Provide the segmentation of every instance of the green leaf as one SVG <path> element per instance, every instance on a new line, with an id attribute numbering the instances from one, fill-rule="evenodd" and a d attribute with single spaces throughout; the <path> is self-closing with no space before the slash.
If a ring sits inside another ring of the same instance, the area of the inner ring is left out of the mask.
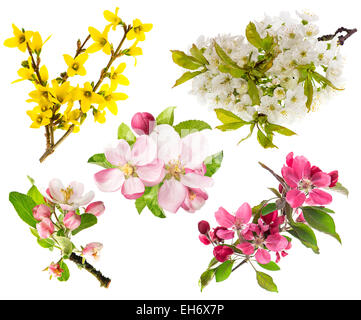
<path id="1" fill-rule="evenodd" d="M 52 250 L 54 246 L 55 243 L 54 242 L 52 239 L 41 239 L 39 235 L 37 230 L 33 228 L 30 228 L 31 233 L 37 238 L 37 242 L 41 247 Z"/>
<path id="2" fill-rule="evenodd" d="M 98 221 L 96 216 L 92 214 L 85 213 L 80 216 L 81 218 L 81 222 L 80 226 L 76 229 L 72 231 L 72 235 L 76 235 L 77 234 L 81 231 L 85 229 L 89 228 L 96 224 L 97 222 Z"/>
<path id="3" fill-rule="evenodd" d="M 235 262 L 231 260 L 227 260 L 218 267 L 217 266 L 215 274 L 216 280 L 216 282 L 221 282 L 225 280 L 229 277 L 232 272 L 232 268 L 234 263 Z"/>
<path id="4" fill-rule="evenodd" d="M 235 68 L 229 65 L 219 65 L 218 70 L 223 73 L 227 73 L 231 75 L 232 77 L 236 78 L 240 78 L 244 76 L 245 74 L 245 70 L 239 68 Z"/>
<path id="5" fill-rule="evenodd" d="M 73 250 L 73 245 L 69 239 L 65 237 L 58 236 L 54 236 L 54 238 L 59 245 L 62 251 L 64 258 L 69 258 Z"/>
<path id="6" fill-rule="evenodd" d="M 187 55 L 183 52 L 178 50 L 172 50 L 172 58 L 175 63 L 180 66 L 186 69 L 192 70 L 196 70 L 203 66 L 203 64 L 195 58 L 191 56 Z"/>
<path id="7" fill-rule="evenodd" d="M 263 47 L 263 43 L 262 39 L 259 34 L 254 23 L 250 22 L 246 28 L 246 36 L 249 43 L 258 49 L 262 48 Z"/>
<path id="8" fill-rule="evenodd" d="M 239 141 L 238 144 L 238 145 L 251 137 L 253 133 L 255 127 L 255 123 L 252 123 L 250 126 L 250 131 L 248 135 L 244 138 Z"/>
<path id="9" fill-rule="evenodd" d="M 62 259 L 59 263 L 60 268 L 63 270 L 61 277 L 58 277 L 57 279 L 62 282 L 64 282 L 68 280 L 70 276 L 70 273 L 67 265 Z"/>
<path id="10" fill-rule="evenodd" d="M 282 196 L 278 190 L 274 188 L 268 188 L 273 194 L 279 198 L 283 197 Z"/>
<path id="11" fill-rule="evenodd" d="M 313 98 L 313 94 L 314 90 L 313 89 L 313 85 L 310 76 L 308 76 L 305 81 L 304 84 L 304 94 L 307 98 L 306 105 L 307 109 L 310 110 L 312 105 Z"/>
<path id="12" fill-rule="evenodd" d="M 23 221 L 29 225 L 34 228 L 36 228 L 36 224 L 39 222 L 33 217 L 33 214 L 32 209 L 37 205 L 34 201 L 30 196 L 16 192 L 11 192 L 9 195 L 9 201 L 11 202 L 19 216 Z"/>
<path id="13" fill-rule="evenodd" d="M 28 175 L 27 177 L 31 184 L 34 185 L 35 184 L 35 180 L 31 177 Z"/>
<path id="14" fill-rule="evenodd" d="M 28 190 L 27 195 L 31 197 L 37 205 L 44 204 L 45 204 L 44 196 L 43 196 L 35 185 L 31 185 L 33 186 Z"/>
<path id="15" fill-rule="evenodd" d="M 261 213 L 262 216 L 265 216 L 277 210 L 277 205 L 275 203 L 272 203 L 268 204 L 264 207 L 262 208 Z"/>
<path id="16" fill-rule="evenodd" d="M 335 90 L 342 91 L 345 89 L 336 88 L 338 87 L 334 86 L 330 80 L 318 73 L 314 71 L 313 73 L 312 71 L 312 76 L 314 80 L 315 80 L 321 84 L 327 85 L 334 89 Z"/>
<path id="17" fill-rule="evenodd" d="M 190 121 L 185 121 L 178 124 L 174 126 L 175 131 L 179 134 L 181 138 L 182 138 L 188 135 L 188 134 L 204 130 L 209 129 L 211 130 L 212 128 L 209 124 L 203 121 L 199 120 L 188 120 Z"/>
<path id="18" fill-rule="evenodd" d="M 172 126 L 174 122 L 174 111 L 176 107 L 168 107 L 168 108 L 161 112 L 156 119 L 157 125 L 166 124 L 170 125 Z"/>
<path id="19" fill-rule="evenodd" d="M 199 281 L 199 285 L 201 289 L 201 293 L 205 287 L 211 282 L 214 277 L 216 269 L 208 269 L 210 270 L 206 270 L 201 276 Z"/>
<path id="20" fill-rule="evenodd" d="M 264 134 L 261 130 L 258 130 L 257 135 L 257 139 L 259 143 L 262 147 L 266 149 L 269 148 L 276 148 L 278 147 L 274 145 L 271 139 Z"/>
<path id="21" fill-rule="evenodd" d="M 319 254 L 319 250 L 316 237 L 312 229 L 306 225 L 302 223 L 291 223 L 292 229 L 292 230 L 287 231 L 296 238 L 300 240 L 302 244 L 306 246 L 307 248 L 311 248 L 314 252 L 314 253 Z"/>
<path id="22" fill-rule="evenodd" d="M 124 123 L 123 123 L 119 126 L 118 131 L 118 139 L 123 139 L 128 142 L 129 145 L 133 145 L 135 143 L 136 139 L 136 137 L 130 128 Z"/>
<path id="23" fill-rule="evenodd" d="M 265 51 L 269 51 L 271 50 L 274 43 L 274 37 L 270 36 L 271 35 L 267 35 L 266 37 L 262 39 L 262 47 Z"/>
<path id="24" fill-rule="evenodd" d="M 190 50 L 191 55 L 198 61 L 205 65 L 208 65 L 209 63 L 205 57 L 204 56 L 201 50 L 194 44 L 193 44 L 191 49 Z"/>
<path id="25" fill-rule="evenodd" d="M 248 93 L 252 101 L 252 105 L 260 105 L 260 100 L 258 88 L 255 82 L 251 79 L 249 79 L 248 82 Z"/>
<path id="26" fill-rule="evenodd" d="M 94 164 L 102 167 L 107 169 L 112 168 L 114 168 L 114 166 L 108 162 L 106 158 L 104 153 L 100 153 L 102 154 L 96 154 L 92 156 L 92 157 L 88 159 L 88 163 Z"/>
<path id="27" fill-rule="evenodd" d="M 221 166 L 223 159 L 223 155 L 224 157 L 223 151 L 220 152 L 215 154 L 211 156 L 206 158 L 204 162 L 206 166 L 206 172 L 205 176 L 210 177 L 212 177 L 218 170 Z"/>
<path id="28" fill-rule="evenodd" d="M 166 218 L 166 217 L 162 208 L 161 209 L 158 203 L 158 194 L 160 186 L 158 185 L 151 187 L 147 187 L 143 196 L 147 206 L 150 211 L 157 217 L 162 218 Z"/>
<path id="29" fill-rule="evenodd" d="M 303 213 L 305 219 L 308 224 L 313 228 L 324 233 L 328 234 L 333 237 L 337 240 L 342 244 L 342 242 L 339 235 L 337 234 L 335 224 L 333 218 L 328 214 L 321 209 L 318 209 L 314 207 L 302 207 L 301 209 Z"/>
<path id="30" fill-rule="evenodd" d="M 338 182 L 334 187 L 328 189 L 330 190 L 341 193 L 342 194 L 346 196 L 347 197 L 349 196 L 349 192 L 347 188 L 345 188 L 342 184 Z"/>
<path id="31" fill-rule="evenodd" d="M 272 261 L 267 264 L 262 264 L 258 263 L 259 266 L 267 270 L 272 271 L 279 271 L 280 269 L 280 267 L 274 262 Z"/>
<path id="32" fill-rule="evenodd" d="M 236 123 L 242 123 L 246 124 L 249 123 L 243 120 L 239 117 L 230 111 L 224 109 L 218 108 L 220 109 L 214 109 L 214 110 L 216 113 L 217 117 L 223 124 Z"/>
<path id="33" fill-rule="evenodd" d="M 276 285 L 273 281 L 272 277 L 267 274 L 262 272 L 256 271 L 257 279 L 259 286 L 268 291 L 273 292 L 278 292 L 277 286 Z"/>
<path id="34" fill-rule="evenodd" d="M 137 210 L 140 215 L 142 211 L 143 211 L 146 206 L 146 202 L 143 196 L 141 197 L 137 199 L 136 198 L 135 205 Z"/>
<path id="35" fill-rule="evenodd" d="M 267 123 L 265 127 L 265 131 L 268 133 L 276 132 L 283 135 L 287 136 L 291 136 L 296 135 L 296 133 L 287 128 L 282 126 L 269 123 Z"/>
<path id="36" fill-rule="evenodd" d="M 218 264 L 220 262 L 214 257 L 213 257 L 208 266 L 208 269 Z"/>
<path id="37" fill-rule="evenodd" d="M 232 68 L 243 70 L 243 69 L 239 67 L 237 63 L 231 59 L 221 47 L 214 41 L 214 44 L 216 52 L 219 57 L 225 64 L 234 67 Z"/>
<path id="38" fill-rule="evenodd" d="M 244 122 L 236 122 L 232 123 L 229 123 L 222 125 L 216 127 L 216 129 L 220 130 L 224 132 L 227 131 L 231 131 L 236 130 L 246 125 Z"/>
<path id="39" fill-rule="evenodd" d="M 204 69 L 204 70 L 192 72 L 186 72 L 178 79 L 176 81 L 173 87 L 173 88 L 188 81 L 192 79 L 200 74 L 201 74 L 207 71 L 207 69 Z"/>

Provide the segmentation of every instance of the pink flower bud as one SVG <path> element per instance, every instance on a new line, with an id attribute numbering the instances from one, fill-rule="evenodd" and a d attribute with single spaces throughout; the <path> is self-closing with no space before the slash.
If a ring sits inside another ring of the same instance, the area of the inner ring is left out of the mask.
<path id="1" fill-rule="evenodd" d="M 329 174 L 331 178 L 331 182 L 329 186 L 331 188 L 335 186 L 336 186 L 336 185 L 338 181 L 338 171 L 336 170 L 337 171 L 333 171 L 329 173 Z"/>
<path id="2" fill-rule="evenodd" d="M 206 235 L 210 230 L 210 226 L 208 222 L 203 220 L 204 221 L 200 221 L 198 225 L 198 229 L 201 234 Z"/>
<path id="3" fill-rule="evenodd" d="M 49 270 L 50 275 L 53 276 L 57 277 L 57 278 L 62 276 L 62 274 L 64 271 L 65 270 L 61 269 L 59 264 L 58 263 L 54 264 L 56 263 L 51 263 L 49 267 L 46 269 Z"/>
<path id="4" fill-rule="evenodd" d="M 233 253 L 233 249 L 227 246 L 217 246 L 216 248 L 215 246 L 213 253 L 216 259 L 220 262 L 224 262 L 229 259 L 229 258 Z"/>
<path id="5" fill-rule="evenodd" d="M 94 215 L 98 217 L 99 216 L 100 216 L 104 213 L 105 209 L 104 203 L 101 201 L 97 201 L 99 202 L 94 202 L 88 205 L 86 209 L 85 210 L 86 213 L 89 213 Z"/>
<path id="6" fill-rule="evenodd" d="M 52 222 L 49 218 L 43 218 L 43 220 L 39 223 L 36 226 L 37 230 L 39 234 L 40 238 L 45 239 L 49 238 L 50 236 L 54 231 L 54 226 Z"/>
<path id="7" fill-rule="evenodd" d="M 50 209 L 47 205 L 42 204 L 34 207 L 32 211 L 33 213 L 34 218 L 39 221 L 43 220 L 45 218 L 50 218 L 51 214 L 51 210 Z"/>
<path id="8" fill-rule="evenodd" d="M 209 245 L 211 242 L 210 241 L 205 235 L 201 234 L 199 236 L 199 240 L 205 245 Z"/>
<path id="9" fill-rule="evenodd" d="M 136 113 L 133 117 L 131 123 L 131 125 L 134 131 L 139 135 L 149 135 L 153 130 L 156 124 L 155 118 L 152 114 L 145 112 L 141 113 Z"/>
<path id="10" fill-rule="evenodd" d="M 65 216 L 63 220 L 65 227 L 72 231 L 76 229 L 80 226 L 81 222 L 81 217 L 74 212 L 75 211 L 69 211 Z"/>
<path id="11" fill-rule="evenodd" d="M 82 255 L 87 256 L 93 257 L 96 260 L 100 259 L 99 258 L 99 252 L 102 250 L 103 246 L 101 243 L 94 242 L 86 245 L 86 246 L 82 251 Z"/>

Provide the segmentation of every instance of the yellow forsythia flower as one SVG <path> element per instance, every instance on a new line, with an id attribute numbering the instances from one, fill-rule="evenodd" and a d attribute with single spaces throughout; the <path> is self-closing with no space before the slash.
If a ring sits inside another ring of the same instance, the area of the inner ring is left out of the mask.
<path id="1" fill-rule="evenodd" d="M 103 110 L 106 106 L 110 112 L 114 115 L 117 115 L 118 109 L 116 101 L 122 100 L 126 100 L 128 97 L 126 94 L 122 93 L 117 93 L 112 90 L 112 88 L 110 88 L 108 84 L 103 84 L 100 90 L 100 91 L 104 97 L 104 101 L 103 103 L 99 105 L 99 110 Z"/>
<path id="2" fill-rule="evenodd" d="M 31 110 L 27 111 L 27 113 L 33 122 L 30 127 L 33 128 L 40 128 L 41 126 L 45 126 L 49 124 L 50 123 L 50 119 L 52 116 L 52 111 L 49 109 L 43 112 L 40 106 L 38 106 Z"/>
<path id="3" fill-rule="evenodd" d="M 31 80 L 31 81 L 36 79 L 34 73 L 34 71 L 32 67 L 31 57 L 29 57 L 27 65 L 27 67 L 24 67 L 18 70 L 17 74 L 19 75 L 20 79 L 18 79 L 12 82 L 13 83 L 15 83 L 26 80 Z"/>
<path id="4" fill-rule="evenodd" d="M 92 39 L 95 41 L 86 51 L 90 53 L 94 53 L 100 50 L 103 50 L 103 52 L 109 55 L 111 54 L 111 46 L 109 42 L 108 41 L 108 34 L 110 29 L 110 25 L 104 29 L 103 33 L 92 27 L 89 27 L 88 30 Z"/>
<path id="5" fill-rule="evenodd" d="M 42 38 L 39 32 L 35 32 L 34 31 L 32 40 L 30 44 L 31 49 L 37 54 L 40 54 L 42 48 L 45 43 L 49 40 L 51 36 L 48 37 L 43 43 Z"/>
<path id="6" fill-rule="evenodd" d="M 113 67 L 111 67 L 111 72 L 110 77 L 112 90 L 114 90 L 116 89 L 118 85 L 125 85 L 125 86 L 129 85 L 129 80 L 121 73 L 125 70 L 126 66 L 126 63 L 120 63 L 118 67 L 116 69 Z"/>
<path id="7" fill-rule="evenodd" d="M 71 91 L 74 88 L 70 86 L 70 82 L 67 81 L 60 85 L 59 84 L 56 80 L 52 80 L 52 84 L 53 92 L 54 96 L 59 104 L 61 104 L 61 105 L 66 103 L 72 98 Z"/>
<path id="8" fill-rule="evenodd" d="M 84 76 L 86 75 L 86 70 L 83 65 L 87 61 L 88 57 L 88 53 L 82 53 L 74 59 L 70 55 L 66 54 L 63 55 L 65 61 L 68 66 L 67 74 L 70 77 L 77 75 Z"/>
<path id="9" fill-rule="evenodd" d="M 73 100 L 80 100 L 81 104 L 81 109 L 83 113 L 87 113 L 89 111 L 91 104 L 102 104 L 104 100 L 103 97 L 93 91 L 93 89 L 90 83 L 86 82 L 84 85 L 84 88 L 77 88 L 76 93 L 76 98 Z"/>
<path id="10" fill-rule="evenodd" d="M 118 17 L 118 15 L 119 7 L 117 7 L 115 11 L 115 13 L 113 13 L 108 10 L 104 11 L 104 18 L 112 24 L 109 25 L 113 27 L 112 28 L 114 31 L 118 25 L 121 24 L 122 21 L 120 17 Z"/>
<path id="11" fill-rule="evenodd" d="M 57 102 L 55 98 L 54 99 L 54 94 L 53 89 L 49 87 L 49 85 L 44 86 L 40 85 L 35 85 L 36 88 L 37 89 L 29 93 L 29 95 L 31 98 L 32 99 L 28 99 L 27 102 L 33 102 L 42 103 L 42 102 L 44 99 L 50 103 L 55 103 Z"/>
<path id="12" fill-rule="evenodd" d="M 33 32 L 29 31 L 24 32 L 19 29 L 13 24 L 12 26 L 13 30 L 14 36 L 15 37 L 7 39 L 4 41 L 4 45 L 11 48 L 15 48 L 16 47 L 23 52 L 25 52 L 27 48 L 27 42 L 29 42 L 33 34 Z"/>
<path id="13" fill-rule="evenodd" d="M 106 113 L 105 111 L 101 111 L 94 109 L 93 111 L 94 121 L 97 122 L 101 123 L 102 124 L 106 122 L 106 118 L 105 117 Z"/>
<path id="14" fill-rule="evenodd" d="M 145 39 L 145 32 L 149 32 L 152 29 L 153 25 L 151 24 L 143 24 L 139 19 L 135 19 L 134 21 L 133 19 L 133 28 L 128 32 L 127 37 L 128 40 L 132 40 L 136 38 L 139 41 L 144 41 Z"/>

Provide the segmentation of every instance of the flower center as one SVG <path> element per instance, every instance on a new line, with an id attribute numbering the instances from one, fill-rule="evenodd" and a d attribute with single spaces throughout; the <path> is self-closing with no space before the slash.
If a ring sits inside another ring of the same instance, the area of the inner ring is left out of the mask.
<path id="1" fill-rule="evenodd" d="M 304 192 L 307 193 L 313 189 L 313 186 L 311 180 L 307 179 L 303 179 L 299 182 L 298 187 L 299 190 Z"/>
<path id="2" fill-rule="evenodd" d="M 107 44 L 107 40 L 104 38 L 102 38 L 100 42 L 101 45 L 104 46 Z"/>
<path id="3" fill-rule="evenodd" d="M 264 241 L 265 240 L 261 237 L 256 237 L 254 241 L 255 245 L 259 247 L 263 245 Z"/>
<path id="4" fill-rule="evenodd" d="M 185 174 L 185 170 L 180 161 L 178 160 L 174 161 L 170 161 L 165 167 L 168 172 L 168 176 L 169 178 L 172 177 L 176 179 L 176 180 L 180 180 L 181 175 L 183 175 Z"/>
<path id="5" fill-rule="evenodd" d="M 127 178 L 131 176 L 132 176 L 135 171 L 134 167 L 128 163 L 126 164 L 119 169 L 124 173 L 124 174 Z"/>
<path id="6" fill-rule="evenodd" d="M 63 193 L 66 203 L 74 193 L 72 188 L 70 187 L 68 187 L 64 190 L 65 189 L 61 189 L 61 192 Z"/>
<path id="7" fill-rule="evenodd" d="M 195 193 L 192 191 L 190 191 L 189 194 L 189 198 L 192 202 L 196 197 L 196 193 Z"/>
<path id="8" fill-rule="evenodd" d="M 138 26 L 134 28 L 134 32 L 137 33 L 139 33 L 143 31 L 143 27 L 142 26 Z"/>
<path id="9" fill-rule="evenodd" d="M 26 39 L 24 35 L 21 35 L 19 38 L 19 43 L 24 43 Z"/>
<path id="10" fill-rule="evenodd" d="M 90 98 L 92 96 L 92 92 L 90 91 L 85 91 L 84 94 L 85 97 Z"/>
<path id="11" fill-rule="evenodd" d="M 79 64 L 78 63 L 74 63 L 72 66 L 72 70 L 73 68 L 76 72 L 79 68 Z"/>

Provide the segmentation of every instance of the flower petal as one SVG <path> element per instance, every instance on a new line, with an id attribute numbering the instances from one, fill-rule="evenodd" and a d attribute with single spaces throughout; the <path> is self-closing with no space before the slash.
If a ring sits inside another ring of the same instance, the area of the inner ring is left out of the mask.
<path id="1" fill-rule="evenodd" d="M 139 177 L 145 185 L 146 186 L 153 186 L 159 184 L 164 179 L 165 173 L 164 167 L 164 163 L 162 160 L 156 159 L 156 160 L 152 162 L 152 163 L 145 166 L 143 166 L 137 167 L 136 172 Z"/>
<path id="2" fill-rule="evenodd" d="M 220 229 L 222 230 L 218 230 L 216 236 L 224 240 L 229 240 L 234 238 L 235 232 L 231 230 L 226 230 Z"/>
<path id="3" fill-rule="evenodd" d="M 298 178 L 300 180 L 305 177 L 305 178 L 309 178 L 311 173 L 311 166 L 310 162 L 304 157 L 302 156 L 298 156 L 294 158 L 292 166 L 293 169 L 295 174 Z"/>
<path id="4" fill-rule="evenodd" d="M 124 176 L 122 172 L 118 169 L 114 168 L 115 169 L 106 169 L 99 172 L 95 174 L 95 181 L 99 189 L 104 192 L 114 192 L 120 189 L 122 186 L 124 182 Z"/>
<path id="5" fill-rule="evenodd" d="M 330 185 L 331 181 L 331 177 L 329 174 L 322 172 L 316 172 L 312 177 L 311 181 L 313 185 L 319 188 L 326 187 L 327 187 Z"/>
<path id="6" fill-rule="evenodd" d="M 132 149 L 131 154 L 131 160 L 133 164 L 139 166 L 143 166 L 152 163 L 155 159 L 157 155 L 157 146 L 153 140 L 148 136 L 147 135 L 143 135 L 138 137 Z"/>
<path id="7" fill-rule="evenodd" d="M 136 199 L 140 197 L 144 194 L 145 188 L 144 184 L 142 182 L 139 178 L 134 177 L 130 177 L 124 181 L 124 183 L 122 187 L 122 191 L 121 191 L 125 198 L 132 200 L 132 199 Z"/>
<path id="8" fill-rule="evenodd" d="M 248 255 L 252 255 L 254 252 L 254 247 L 251 243 L 247 242 L 243 242 L 243 243 L 237 245 L 236 247 L 242 251 L 244 253 L 242 254 Z"/>
<path id="9" fill-rule="evenodd" d="M 249 204 L 248 203 L 244 203 L 237 211 L 235 215 L 236 219 L 235 220 L 235 224 L 238 226 L 240 226 L 249 222 L 252 216 L 252 210 Z"/>
<path id="10" fill-rule="evenodd" d="M 213 185 L 213 179 L 209 177 L 201 175 L 194 173 L 187 173 L 187 174 L 181 177 L 181 183 L 191 188 L 203 188 L 212 187 Z"/>
<path id="11" fill-rule="evenodd" d="M 265 242 L 266 247 L 270 250 L 276 252 L 281 251 L 287 248 L 288 244 L 288 243 L 287 239 L 279 234 L 273 234 L 268 236 Z"/>
<path id="12" fill-rule="evenodd" d="M 322 190 L 318 189 L 313 189 L 309 194 L 309 196 L 307 200 L 306 199 L 307 204 L 312 205 L 326 205 L 331 203 L 332 201 L 332 196 L 328 193 Z"/>
<path id="13" fill-rule="evenodd" d="M 105 154 L 106 158 L 112 165 L 117 166 L 122 166 L 129 161 L 131 153 L 131 150 L 129 145 L 124 139 L 120 140 L 116 148 L 108 148 L 105 150 Z"/>
<path id="14" fill-rule="evenodd" d="M 188 135 L 182 139 L 181 144 L 181 151 L 180 160 L 187 168 L 191 169 L 195 169 L 200 168 L 203 162 L 208 154 L 208 145 L 207 140 L 203 132 L 196 132 Z"/>
<path id="15" fill-rule="evenodd" d="M 63 192 L 60 191 L 65 189 L 63 184 L 62 183 L 59 179 L 52 179 L 49 183 L 49 190 L 51 195 L 53 199 L 58 201 L 60 202 L 64 202 L 65 199 L 64 196 Z"/>
<path id="16" fill-rule="evenodd" d="M 222 207 L 221 206 L 215 214 L 215 217 L 218 224 L 226 228 L 230 228 L 234 226 L 235 222 L 235 217 L 232 215 Z"/>
<path id="17" fill-rule="evenodd" d="M 297 176 L 292 168 L 284 166 L 282 169 L 282 175 L 288 185 L 292 188 L 296 188 L 298 185 L 298 183 L 300 180 Z"/>
<path id="18" fill-rule="evenodd" d="M 169 180 L 165 180 L 164 184 L 161 187 L 158 194 L 158 198 L 159 206 L 164 209 L 175 214 L 181 206 L 184 201 L 187 194 L 186 187 L 175 179 L 171 179 Z"/>
<path id="19" fill-rule="evenodd" d="M 264 249 L 259 248 L 256 253 L 255 257 L 258 263 L 263 264 L 267 264 L 271 261 L 271 257 L 269 252 Z"/>
<path id="20" fill-rule="evenodd" d="M 306 195 L 302 192 L 296 189 L 292 189 L 287 193 L 286 198 L 287 202 L 290 204 L 292 208 L 296 208 L 300 207 L 304 203 L 306 199 Z"/>

